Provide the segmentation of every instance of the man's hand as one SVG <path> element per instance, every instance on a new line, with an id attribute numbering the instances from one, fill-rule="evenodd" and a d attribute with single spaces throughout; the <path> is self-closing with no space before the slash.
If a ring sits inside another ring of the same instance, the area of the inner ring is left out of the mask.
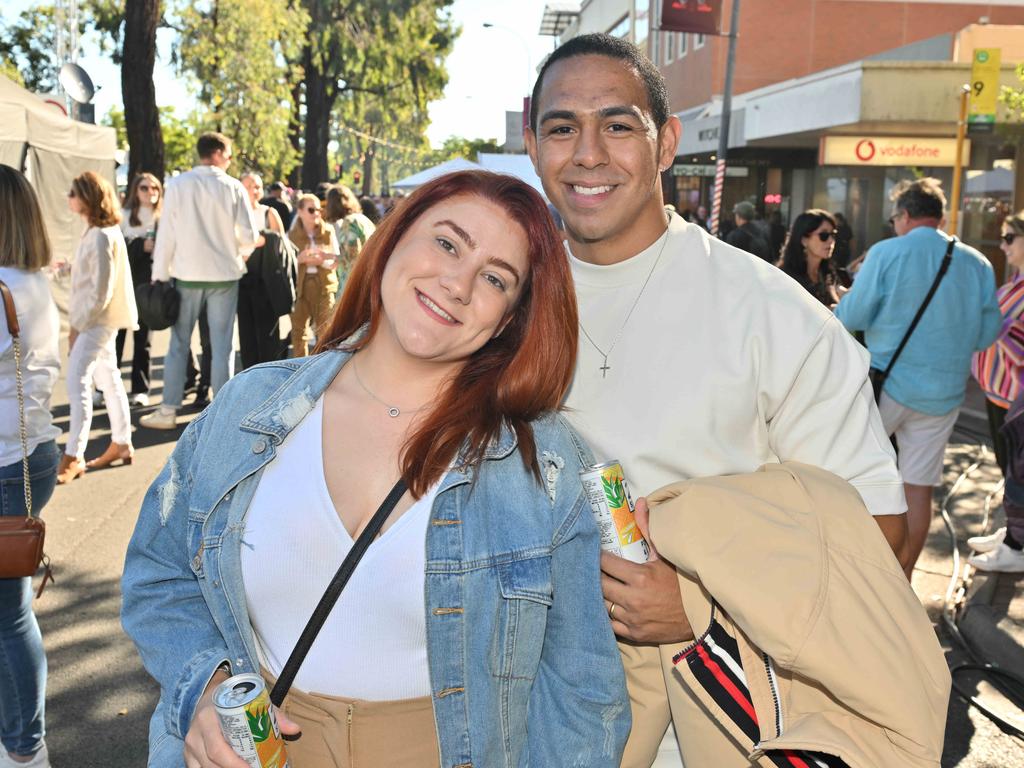
<path id="1" fill-rule="evenodd" d="M 217 671 L 197 704 L 189 730 L 185 737 L 184 760 L 186 768 L 248 768 L 248 763 L 236 754 L 221 733 L 218 717 L 212 701 L 213 694 L 218 685 L 229 677 L 226 673 Z M 278 724 L 283 735 L 300 734 L 300 727 L 275 708 Z"/>
<path id="2" fill-rule="evenodd" d="M 71 351 L 79 334 L 77 330 L 73 328 L 69 328 L 68 345 L 69 355 Z"/>
<path id="3" fill-rule="evenodd" d="M 643 564 L 634 563 L 606 552 L 601 554 L 602 590 L 609 610 L 614 632 L 620 638 L 640 643 L 667 644 L 687 641 L 693 639 L 693 633 L 683 608 L 676 570 L 671 564 L 660 559 L 651 544 L 651 561 Z M 640 498 L 636 506 L 636 519 L 642 533 L 650 545 L 646 499 Z"/>

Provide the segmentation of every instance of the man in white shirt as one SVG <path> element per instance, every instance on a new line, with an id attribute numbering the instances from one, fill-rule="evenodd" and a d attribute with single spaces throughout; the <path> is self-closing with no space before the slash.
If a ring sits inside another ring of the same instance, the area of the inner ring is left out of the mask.
<path id="1" fill-rule="evenodd" d="M 677 480 L 755 471 L 762 464 L 793 460 L 822 467 L 848 480 L 856 488 L 897 556 L 905 555 L 906 521 L 902 484 L 867 381 L 868 357 L 833 316 L 772 265 L 709 236 L 704 230 L 664 211 L 660 176 L 673 162 L 682 126 L 669 112 L 665 80 L 633 44 L 605 35 L 584 35 L 569 40 L 546 60 L 534 89 L 526 145 L 547 194 L 564 221 L 580 312 L 580 349 L 567 415 L 594 450 L 598 462 L 619 460 L 639 496 Z M 665 685 L 672 680 L 670 651 L 678 650 L 694 636 L 683 609 L 675 568 L 661 560 L 637 565 L 604 553 L 602 582 L 613 629 L 622 640 L 633 712 L 633 729 L 622 766 L 650 766 L 671 716 Z M 679 734 L 687 765 L 726 765 L 722 754 L 695 754 Z"/>
<path id="2" fill-rule="evenodd" d="M 245 271 L 245 261 L 262 239 L 251 214 L 247 193 L 239 181 L 226 174 L 232 155 L 230 139 L 219 133 L 206 133 L 198 138 L 197 147 L 200 164 L 167 184 L 153 256 L 153 281 L 167 281 L 174 276 L 181 300 L 178 318 L 172 330 L 171 340 L 165 360 L 163 402 L 158 410 L 141 418 L 140 425 L 158 429 L 175 429 L 177 409 L 181 406 L 193 330 L 202 309 L 206 309 L 211 341 L 211 383 L 215 394 L 233 374 L 233 335 L 238 293 L 238 281 Z"/>

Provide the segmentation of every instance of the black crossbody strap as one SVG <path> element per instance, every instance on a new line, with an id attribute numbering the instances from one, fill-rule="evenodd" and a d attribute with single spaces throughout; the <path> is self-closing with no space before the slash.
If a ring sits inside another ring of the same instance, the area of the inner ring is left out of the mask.
<path id="1" fill-rule="evenodd" d="M 354 543 L 351 549 L 329 584 L 297 642 L 269 696 L 273 704 L 280 707 L 292 684 L 303 661 L 359 562 L 391 513 L 399 500 L 407 490 L 404 480 L 400 479 L 393 488 Z"/>
<path id="2" fill-rule="evenodd" d="M 905 334 L 889 362 L 882 375 L 883 382 L 889 374 L 931 301 L 950 265 L 954 248 L 957 241 L 956 237 L 952 237 L 949 242 L 938 272 L 929 290 Z"/>

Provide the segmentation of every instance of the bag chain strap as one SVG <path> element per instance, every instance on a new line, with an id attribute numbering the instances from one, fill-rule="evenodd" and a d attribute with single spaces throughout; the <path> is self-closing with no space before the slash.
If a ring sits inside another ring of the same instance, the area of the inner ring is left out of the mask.
<path id="1" fill-rule="evenodd" d="M 24 384 L 22 371 L 20 335 L 12 335 L 12 339 L 15 359 L 16 387 L 19 412 L 19 434 L 23 455 L 22 465 L 23 471 L 23 486 L 27 516 L 32 517 L 32 493 L 30 477 L 24 393 Z"/>

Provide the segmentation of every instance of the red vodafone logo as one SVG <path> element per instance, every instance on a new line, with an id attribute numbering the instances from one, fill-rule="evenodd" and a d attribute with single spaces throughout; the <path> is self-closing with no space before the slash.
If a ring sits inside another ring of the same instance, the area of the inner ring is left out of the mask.
<path id="1" fill-rule="evenodd" d="M 874 142 L 869 139 L 865 139 L 858 142 L 855 147 L 855 154 L 858 159 L 863 162 L 870 162 L 876 153 L 876 148 Z"/>

